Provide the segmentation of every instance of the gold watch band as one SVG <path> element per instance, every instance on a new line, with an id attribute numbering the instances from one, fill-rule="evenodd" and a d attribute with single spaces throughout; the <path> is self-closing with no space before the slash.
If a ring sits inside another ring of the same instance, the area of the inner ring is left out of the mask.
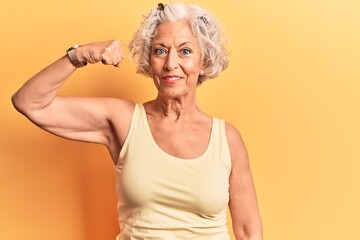
<path id="1" fill-rule="evenodd" d="M 66 51 L 66 52 L 71 62 L 75 67 L 79 68 L 83 67 L 87 65 L 87 62 L 85 61 L 81 62 L 81 60 L 80 62 L 76 55 L 76 48 L 80 47 L 80 45 L 75 45 L 71 47 Z"/>

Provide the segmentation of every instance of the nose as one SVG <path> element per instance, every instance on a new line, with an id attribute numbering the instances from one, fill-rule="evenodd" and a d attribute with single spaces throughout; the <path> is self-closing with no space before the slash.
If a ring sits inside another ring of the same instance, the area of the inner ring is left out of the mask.
<path id="1" fill-rule="evenodd" d="M 178 68 L 178 56 L 176 50 L 170 49 L 170 50 L 166 58 L 166 60 L 164 66 L 165 70 L 167 71 L 171 71 Z"/>

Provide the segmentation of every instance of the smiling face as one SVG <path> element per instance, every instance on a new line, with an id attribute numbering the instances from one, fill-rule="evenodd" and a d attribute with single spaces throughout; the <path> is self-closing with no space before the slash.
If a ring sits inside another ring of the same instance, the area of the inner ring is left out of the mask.
<path id="1" fill-rule="evenodd" d="M 197 41 L 187 21 L 176 21 L 174 22 L 162 22 L 157 28 L 157 33 L 153 39 L 151 53 L 151 73 L 155 84 L 158 90 L 159 94 L 165 97 L 176 98 L 191 94 L 195 94 L 199 75 L 202 74 L 202 63 L 200 49 L 197 43 Z"/>

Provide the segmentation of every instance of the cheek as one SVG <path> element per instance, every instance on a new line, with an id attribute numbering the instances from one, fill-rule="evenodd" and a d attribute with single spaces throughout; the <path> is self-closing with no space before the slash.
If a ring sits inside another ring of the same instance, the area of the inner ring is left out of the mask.
<path id="1" fill-rule="evenodd" d="M 201 64 L 197 61 L 191 60 L 193 61 L 188 61 L 183 64 L 183 68 L 186 74 L 189 76 L 195 75 L 198 76 L 201 70 Z"/>
<path id="2" fill-rule="evenodd" d="M 158 72 L 162 70 L 163 66 L 162 60 L 157 58 L 153 58 L 153 56 L 150 60 L 150 70 L 153 72 Z"/>
<path id="3" fill-rule="evenodd" d="M 153 81 L 156 88 L 159 89 L 160 83 L 159 79 L 155 76 L 154 78 L 153 76 Z"/>

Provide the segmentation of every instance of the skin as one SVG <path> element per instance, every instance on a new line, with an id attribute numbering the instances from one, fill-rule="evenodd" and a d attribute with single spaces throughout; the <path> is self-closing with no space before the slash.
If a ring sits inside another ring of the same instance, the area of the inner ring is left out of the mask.
<path id="1" fill-rule="evenodd" d="M 161 149 L 169 154 L 179 158 L 190 159 L 198 157 L 206 150 L 210 137 L 212 117 L 202 112 L 196 101 L 197 78 L 203 73 L 201 56 L 199 47 L 190 27 L 186 21 L 175 22 L 164 22 L 157 27 L 157 33 L 153 40 L 151 52 L 151 74 L 159 95 L 155 99 L 144 104 L 152 135 L 155 141 Z M 66 55 L 64 56 L 31 78 L 13 95 L 12 100 L 15 108 L 44 130 L 68 139 L 97 143 L 106 145 L 115 164 L 128 132 L 134 108 L 134 103 L 123 99 L 105 98 L 64 97 L 57 95 L 58 90 L 76 69 L 71 63 Z M 262 240 L 262 227 L 256 199 L 256 195 L 248 160 L 246 149 L 238 130 L 226 122 L 226 132 L 232 160 L 232 167 L 230 179 L 230 199 L 229 206 L 232 218 L 234 233 L 237 240 Z M 102 42 L 86 44 L 76 49 L 76 54 L 80 61 L 85 60 L 92 64 L 100 62 L 104 64 L 119 67 L 124 55 L 117 40 Z"/>
<path id="2" fill-rule="evenodd" d="M 154 138 L 158 145 L 166 152 L 176 157 L 190 159 L 200 156 L 206 149 L 210 136 L 210 131 L 212 122 L 212 118 L 201 111 L 196 102 L 196 93 L 197 81 L 202 69 L 202 61 L 200 57 L 200 50 L 192 33 L 187 22 L 183 21 L 173 23 L 166 22 L 159 25 L 157 29 L 157 34 L 153 41 L 151 55 L 151 73 L 155 85 L 158 91 L 158 95 L 156 99 L 145 104 L 145 108 L 148 115 L 149 124 Z M 173 141 L 168 141 L 170 135 Z"/>

